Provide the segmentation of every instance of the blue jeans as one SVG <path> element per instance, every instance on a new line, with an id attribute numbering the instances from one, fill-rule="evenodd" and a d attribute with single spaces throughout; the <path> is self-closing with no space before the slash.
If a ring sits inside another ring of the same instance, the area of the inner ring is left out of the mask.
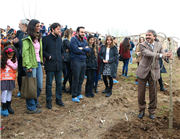
<path id="1" fill-rule="evenodd" d="M 79 61 L 73 60 L 75 61 L 71 61 L 72 77 L 73 77 L 72 86 L 72 98 L 74 98 L 80 95 L 81 95 L 81 90 L 82 84 L 84 80 L 84 78 L 86 71 L 86 61 Z"/>
<path id="2" fill-rule="evenodd" d="M 132 63 L 133 58 L 132 57 L 133 51 L 134 50 L 130 51 L 131 56 L 130 59 L 130 63 Z"/>
<path id="3" fill-rule="evenodd" d="M 62 71 L 46 71 L 46 100 L 51 100 L 52 98 L 52 85 L 53 77 L 55 74 L 56 88 L 56 99 L 61 99 L 62 95 L 62 87 L 61 83 L 62 79 Z"/>
<path id="4" fill-rule="evenodd" d="M 128 70 L 129 59 L 124 59 L 123 62 L 123 73 L 127 74 Z M 124 73 L 124 71 L 125 71 L 125 72 Z"/>
<path id="5" fill-rule="evenodd" d="M 98 76 L 101 76 L 97 73 L 97 69 L 94 73 L 93 86 L 96 86 L 98 85 L 98 82 L 99 78 L 102 78 Z M 96 85 L 94 85 L 94 84 L 95 84 Z"/>
<path id="6" fill-rule="evenodd" d="M 37 109 L 36 106 L 38 104 L 38 100 L 37 100 L 41 92 L 41 91 L 43 84 L 43 74 L 42 70 L 41 63 L 38 63 L 38 67 L 36 68 L 32 68 L 32 76 L 37 78 L 37 99 L 26 99 L 26 105 L 28 110 L 33 111 Z M 31 77 L 31 73 L 29 71 L 28 73 L 28 77 Z"/>

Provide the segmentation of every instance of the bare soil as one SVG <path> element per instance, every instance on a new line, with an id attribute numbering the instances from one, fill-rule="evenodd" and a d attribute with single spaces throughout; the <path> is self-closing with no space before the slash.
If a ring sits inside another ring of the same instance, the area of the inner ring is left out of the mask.
<path id="1" fill-rule="evenodd" d="M 52 139 L 56 138 L 61 139 L 97 139 L 95 138 L 104 139 L 165 139 L 169 138 L 180 139 L 180 83 L 179 85 L 180 79 L 179 73 L 180 69 L 180 62 L 176 59 L 174 60 L 173 69 L 173 101 L 174 107 L 173 137 L 168 137 L 169 113 L 169 91 L 160 92 L 158 87 L 158 104 L 154 120 L 149 119 L 148 109 L 145 116 L 142 120 L 137 119 L 138 111 L 138 104 L 137 99 L 138 97 L 137 86 L 134 82 L 136 78 L 135 73 L 137 66 L 134 58 L 134 63 L 129 66 L 129 76 L 128 78 L 121 76 L 122 66 L 122 62 L 119 62 L 117 80 L 120 82 L 113 85 L 113 94 L 107 99 L 104 94 L 101 93 L 105 88 L 103 81 L 99 81 L 98 87 L 99 93 L 96 93 L 94 98 L 86 98 L 79 103 L 75 103 L 71 101 L 71 95 L 64 93 L 62 95 L 62 99 L 65 104 L 65 107 L 59 107 L 55 102 L 55 84 L 54 80 L 52 90 L 53 94 L 52 101 L 52 109 L 46 109 L 45 81 L 46 74 L 44 73 L 42 92 L 38 100 L 43 107 L 41 109 L 43 113 L 37 114 L 26 114 L 26 103 L 24 99 L 17 98 L 18 90 L 18 84 L 13 92 L 12 103 L 12 107 L 15 111 L 15 113 L 6 117 L 1 116 L 1 125 L 5 126 L 5 129 L 1 131 L 1 137 L 5 139 L 8 138 L 19 138 L 30 139 L 32 138 L 43 139 L 47 138 Z M 162 75 L 165 88 L 169 89 L 169 80 L 168 73 Z M 147 86 L 146 96 L 147 108 L 149 103 L 149 89 Z M 85 94 L 85 86 L 86 80 L 85 78 L 82 88 L 82 96 Z M 167 71 L 169 66 L 165 64 Z M 126 119 L 125 113 L 127 115 Z"/>

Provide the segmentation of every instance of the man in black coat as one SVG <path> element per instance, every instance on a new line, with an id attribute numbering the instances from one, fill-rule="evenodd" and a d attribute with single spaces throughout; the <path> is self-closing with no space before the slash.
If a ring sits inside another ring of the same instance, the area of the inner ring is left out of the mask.
<path id="1" fill-rule="evenodd" d="M 64 104 L 61 99 L 62 95 L 62 87 L 61 83 L 62 79 L 62 67 L 63 51 L 64 53 L 62 46 L 62 40 L 59 36 L 60 30 L 60 24 L 58 23 L 53 23 L 50 28 L 52 33 L 47 36 L 43 37 L 42 44 L 43 42 L 43 54 L 46 59 L 45 63 L 46 77 L 46 107 L 49 109 L 53 108 L 52 107 L 51 103 L 52 99 L 52 89 L 51 91 L 52 85 L 53 77 L 55 74 L 56 86 L 56 104 L 60 106 L 64 106 Z"/>

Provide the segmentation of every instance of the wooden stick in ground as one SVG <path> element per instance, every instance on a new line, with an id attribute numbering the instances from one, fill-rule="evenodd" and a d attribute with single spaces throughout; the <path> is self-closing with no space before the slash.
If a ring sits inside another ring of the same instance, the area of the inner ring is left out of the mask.
<path id="1" fill-rule="evenodd" d="M 170 93 L 169 91 L 170 96 L 169 109 L 169 136 L 172 136 L 173 122 L 173 108 L 172 93 L 172 60 L 170 60 L 169 65 L 169 72 L 170 86 Z M 168 38 L 169 44 L 169 50 L 172 52 L 173 39 L 172 38 Z"/>

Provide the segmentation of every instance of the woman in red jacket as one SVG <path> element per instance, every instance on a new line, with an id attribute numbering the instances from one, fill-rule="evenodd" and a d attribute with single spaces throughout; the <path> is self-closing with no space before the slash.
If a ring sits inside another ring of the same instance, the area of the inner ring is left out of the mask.
<path id="1" fill-rule="evenodd" d="M 127 37 L 123 39 L 125 40 L 120 44 L 119 54 L 122 55 L 123 55 L 123 60 L 124 58 L 123 62 L 124 64 L 123 65 L 122 76 L 128 77 L 130 76 L 126 73 L 128 73 L 128 69 L 129 59 L 131 56 L 130 51 L 130 47 L 131 45 L 128 37 Z"/>

